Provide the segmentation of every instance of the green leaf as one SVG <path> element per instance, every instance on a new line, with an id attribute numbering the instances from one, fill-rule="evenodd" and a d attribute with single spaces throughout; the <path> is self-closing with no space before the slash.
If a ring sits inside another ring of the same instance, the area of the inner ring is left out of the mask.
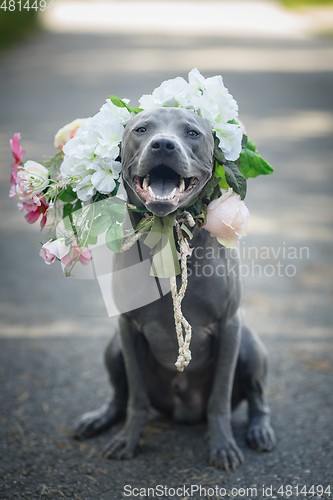
<path id="1" fill-rule="evenodd" d="M 99 235 L 103 233 L 109 228 L 112 223 L 112 218 L 108 215 L 100 215 L 93 221 L 91 229 L 91 234 L 95 236 Z"/>
<path id="2" fill-rule="evenodd" d="M 107 206 L 106 210 L 109 215 L 113 217 L 116 221 L 120 223 L 124 221 L 125 216 L 126 212 L 126 208 L 125 203 L 122 202 L 122 204 L 114 203 Z"/>
<path id="3" fill-rule="evenodd" d="M 246 191 L 247 187 L 246 178 L 240 171 L 236 163 L 226 160 L 223 153 L 219 147 L 219 140 L 215 134 L 214 139 L 214 155 L 216 160 L 219 165 L 216 165 L 215 174 L 222 178 L 219 184 L 222 188 L 226 189 L 230 187 L 238 194 L 240 195 L 241 199 L 244 199 L 246 195 Z"/>
<path id="4" fill-rule="evenodd" d="M 239 170 L 236 164 L 228 161 L 223 165 L 225 172 L 225 177 L 227 182 L 230 187 L 232 187 L 233 191 L 240 195 L 242 200 L 246 197 L 247 184 L 246 179 L 243 175 Z"/>
<path id="5" fill-rule="evenodd" d="M 67 187 L 60 190 L 57 197 L 62 201 L 68 203 L 66 202 L 71 202 L 77 199 L 77 193 L 75 193 L 70 185 L 67 186 Z"/>
<path id="6" fill-rule="evenodd" d="M 63 219 L 64 219 L 71 214 L 74 209 L 74 207 L 71 203 L 67 203 L 67 204 L 63 206 Z"/>
<path id="7" fill-rule="evenodd" d="M 94 236 L 90 234 L 89 233 L 86 229 L 82 234 L 80 239 L 79 246 L 86 246 L 87 244 L 94 245 L 97 243 L 97 236 Z"/>
<path id="8" fill-rule="evenodd" d="M 144 218 L 139 222 L 135 229 L 135 232 L 149 232 L 153 224 L 153 217 L 149 217 L 148 219 Z"/>
<path id="9" fill-rule="evenodd" d="M 244 148 L 247 147 L 249 140 L 247 135 L 243 134 L 242 141 L 241 145 L 243 149 Z"/>
<path id="10" fill-rule="evenodd" d="M 135 207 L 136 208 L 128 207 L 127 206 L 127 210 L 130 211 L 139 213 L 144 214 L 148 212 L 149 211 L 145 208 Z"/>
<path id="11" fill-rule="evenodd" d="M 208 199 L 210 198 L 213 193 L 216 186 L 218 185 L 222 178 L 220 177 L 214 177 L 204 186 L 205 193 Z"/>
<path id="12" fill-rule="evenodd" d="M 214 138 L 214 156 L 218 162 L 220 164 L 224 164 L 226 161 L 225 157 L 222 151 L 219 147 L 219 140 L 215 135 Z"/>
<path id="13" fill-rule="evenodd" d="M 219 187 L 223 189 L 228 190 L 229 186 L 226 180 L 224 167 L 221 165 L 216 161 L 215 166 L 215 175 L 217 176 L 221 179 L 219 183 Z"/>
<path id="14" fill-rule="evenodd" d="M 247 144 L 246 147 L 251 150 L 251 151 L 256 152 L 256 148 L 255 144 L 252 140 L 248 138 Z"/>
<path id="15" fill-rule="evenodd" d="M 87 244 L 94 245 L 97 243 L 97 236 L 95 236 L 91 234 L 90 234 L 87 239 Z"/>
<path id="16" fill-rule="evenodd" d="M 143 109 L 141 108 L 132 108 L 126 103 L 116 96 L 111 95 L 110 98 L 111 101 L 115 106 L 123 108 L 124 106 L 131 114 L 132 112 L 137 113 L 143 111 Z"/>
<path id="17" fill-rule="evenodd" d="M 87 217 L 90 219 L 92 216 L 95 219 L 102 214 L 107 215 L 106 210 L 106 202 L 103 200 L 100 201 L 91 203 L 91 204 L 89 207 L 89 211 L 87 215 Z"/>
<path id="18" fill-rule="evenodd" d="M 193 237 L 193 235 L 189 228 L 184 224 L 181 225 L 181 230 L 185 232 L 189 238 L 190 239 L 194 238 Z"/>
<path id="19" fill-rule="evenodd" d="M 194 217 L 197 216 L 201 215 L 202 211 L 202 201 L 199 197 L 195 202 L 187 206 L 186 208 Z"/>
<path id="20" fill-rule="evenodd" d="M 74 205 L 73 207 L 73 211 L 76 211 L 81 209 L 82 207 L 82 203 L 80 199 L 78 199 Z"/>
<path id="21" fill-rule="evenodd" d="M 247 178 L 253 178 L 259 175 L 265 175 L 273 173 L 274 169 L 261 157 L 256 149 L 255 145 L 252 140 L 248 140 L 247 147 L 243 148 L 238 160 L 240 172 Z"/>
<path id="22" fill-rule="evenodd" d="M 117 253 L 120 250 L 123 238 L 124 237 L 122 228 L 120 224 L 114 223 L 109 227 L 109 228 L 106 233 L 106 244 L 110 250 Z"/>
<path id="23" fill-rule="evenodd" d="M 100 193 L 96 193 L 91 199 L 91 203 L 96 203 L 109 198 L 109 195 L 104 194 Z"/>

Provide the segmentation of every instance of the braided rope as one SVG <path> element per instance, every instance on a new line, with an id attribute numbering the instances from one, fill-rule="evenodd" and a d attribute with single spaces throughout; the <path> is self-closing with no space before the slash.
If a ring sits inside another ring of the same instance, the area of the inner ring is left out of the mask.
<path id="1" fill-rule="evenodd" d="M 132 235 L 129 237 L 124 241 L 123 241 L 120 249 L 119 252 L 120 253 L 124 252 L 130 249 L 139 239 L 144 233 L 140 232 L 139 232 Z"/>
<path id="2" fill-rule="evenodd" d="M 170 278 L 170 283 L 173 302 L 174 315 L 178 344 L 178 357 L 175 365 L 180 372 L 184 371 L 184 369 L 190 362 L 192 357 L 189 347 L 192 335 L 192 328 L 191 326 L 183 315 L 181 308 L 181 303 L 185 294 L 187 286 L 187 247 L 179 222 L 175 220 L 175 225 L 181 256 L 181 286 L 179 292 L 177 292 L 176 276 Z M 188 212 L 184 212 L 184 217 L 181 221 L 186 223 L 192 227 L 195 225 L 193 218 Z M 183 327 L 185 332 L 185 338 L 183 335 Z"/>

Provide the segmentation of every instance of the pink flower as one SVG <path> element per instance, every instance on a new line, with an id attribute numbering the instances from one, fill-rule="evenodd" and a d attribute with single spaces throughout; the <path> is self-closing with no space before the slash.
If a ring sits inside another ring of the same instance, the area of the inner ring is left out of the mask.
<path id="1" fill-rule="evenodd" d="M 20 168 L 17 174 L 17 180 L 18 178 L 22 179 L 24 188 L 27 193 L 39 194 L 48 187 L 49 183 L 49 173 L 47 168 L 41 164 L 34 161 L 29 160 Z"/>
<path id="2" fill-rule="evenodd" d="M 11 175 L 11 184 L 10 197 L 14 197 L 15 195 L 15 189 L 17 174 L 17 170 L 19 165 L 21 164 L 23 155 L 24 153 L 23 149 L 19 146 L 20 134 L 18 133 L 14 134 L 13 138 L 10 142 L 11 147 L 12 151 L 15 161 L 12 165 L 14 169 Z"/>
<path id="3" fill-rule="evenodd" d="M 44 260 L 47 265 L 52 264 L 56 259 L 60 260 L 65 257 L 65 256 L 69 251 L 71 249 L 59 240 L 50 240 L 42 246 L 40 251 L 40 255 Z"/>
<path id="4" fill-rule="evenodd" d="M 83 123 L 84 119 L 76 119 L 62 128 L 56 133 L 54 141 L 54 145 L 58 150 L 62 150 L 63 146 L 71 139 L 74 137 L 77 131 Z"/>
<path id="5" fill-rule="evenodd" d="M 12 175 L 12 182 L 10 194 L 10 197 L 17 197 L 21 203 L 21 208 L 29 210 L 25 206 L 25 204 L 33 205 L 35 204 L 39 206 L 41 205 L 39 194 L 48 187 L 49 183 L 48 174 L 48 170 L 42 165 L 33 161 L 28 161 L 16 171 L 14 177 Z"/>
<path id="6" fill-rule="evenodd" d="M 28 223 L 33 223 L 37 221 L 42 214 L 41 224 L 41 229 L 43 229 L 47 221 L 47 212 L 49 207 L 43 198 L 38 199 L 39 204 L 35 202 L 32 205 L 24 201 L 21 205 L 22 209 L 29 211 L 25 217 Z"/>
<path id="7" fill-rule="evenodd" d="M 246 206 L 238 194 L 233 193 L 231 187 L 230 189 L 219 198 L 211 202 L 207 208 L 207 217 L 206 224 L 202 227 L 210 232 L 213 237 L 214 235 L 221 244 L 228 248 L 232 248 L 236 246 L 239 238 L 247 235 L 247 226 L 249 222 L 249 212 Z"/>
<path id="8" fill-rule="evenodd" d="M 22 148 L 20 147 L 19 142 L 20 138 L 20 134 L 19 133 L 15 133 L 17 134 L 14 134 L 13 138 L 10 142 L 13 154 L 15 160 L 15 164 L 19 164 L 21 163 L 24 152 Z"/>
<path id="9" fill-rule="evenodd" d="M 69 267 L 76 259 L 82 263 L 84 265 L 88 265 L 92 257 L 92 255 L 88 250 L 87 248 L 78 246 L 76 241 L 74 238 L 74 241 L 71 247 L 69 252 L 62 258 L 61 257 L 61 262 L 67 267 Z"/>

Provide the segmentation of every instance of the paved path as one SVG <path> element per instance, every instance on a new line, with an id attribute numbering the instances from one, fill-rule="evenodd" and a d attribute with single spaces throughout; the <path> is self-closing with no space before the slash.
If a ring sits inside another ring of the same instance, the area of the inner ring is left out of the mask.
<path id="1" fill-rule="evenodd" d="M 266 40 L 185 36 L 112 34 L 98 35 L 41 33 L 3 55 L 0 64 L 1 123 L 0 128 L 1 258 L 0 419 L 1 425 L 0 498 L 110 500 L 123 498 L 124 486 L 141 487 L 198 485 L 230 489 L 249 488 L 247 498 L 269 498 L 269 491 L 263 494 L 262 487 L 272 487 L 272 497 L 283 498 L 277 488 L 290 484 L 294 488 L 292 498 L 297 498 L 296 485 L 333 487 L 332 469 L 333 411 L 332 391 L 333 373 L 332 340 L 332 179 L 333 83 L 332 42 L 316 40 Z M 189 427 L 177 425 L 161 417 L 153 417 L 139 456 L 131 462 L 106 461 L 99 456 L 107 435 L 80 444 L 70 439 L 70 430 L 76 417 L 84 411 L 98 407 L 110 393 L 102 363 L 102 354 L 114 327 L 114 320 L 107 317 L 97 280 L 66 280 L 58 266 L 46 267 L 39 256 L 39 229 L 26 224 L 7 194 L 11 160 L 8 141 L 14 132 L 21 132 L 26 158 L 41 159 L 42 154 L 53 154 L 52 135 L 61 126 L 76 117 L 93 115 L 110 93 L 135 100 L 167 78 L 185 74 L 195 65 L 207 75 L 222 73 L 227 86 L 239 102 L 241 117 L 262 153 L 277 169 L 273 176 L 250 181 L 247 202 L 252 218 L 249 235 L 240 245 L 244 255 L 245 293 L 244 305 L 248 322 L 258 331 L 270 353 L 269 399 L 279 446 L 269 455 L 252 454 L 245 445 L 246 407 L 241 407 L 233 417 L 235 437 L 245 455 L 246 463 L 230 476 L 208 467 L 204 425 Z M 191 498 L 206 498 L 196 493 Z"/>

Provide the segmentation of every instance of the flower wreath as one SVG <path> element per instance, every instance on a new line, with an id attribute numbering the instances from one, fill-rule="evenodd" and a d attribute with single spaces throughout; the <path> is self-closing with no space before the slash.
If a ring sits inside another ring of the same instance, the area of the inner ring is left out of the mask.
<path id="1" fill-rule="evenodd" d="M 22 164 L 23 151 L 19 144 L 20 134 L 15 134 L 10 142 L 14 158 L 10 197 L 17 199 L 19 208 L 26 213 L 25 218 L 30 224 L 40 219 L 41 229 L 48 228 L 49 240 L 41 247 L 40 254 L 48 265 L 59 259 L 64 266 L 66 276 L 70 276 L 74 266 L 78 261 L 87 266 L 92 257 L 89 248 L 97 244 L 98 237 L 104 233 L 106 245 L 114 252 L 124 251 L 132 246 L 134 242 L 146 234 L 145 243 L 153 248 L 152 275 L 161 278 L 170 278 L 180 352 L 176 365 L 182 371 L 191 358 L 189 347 L 191 328 L 181 313 L 181 301 L 184 295 L 187 281 L 186 256 L 191 254 L 189 242 L 192 236 L 190 228 L 196 225 L 207 230 L 224 246 L 230 248 L 236 246 L 238 239 L 246 234 L 250 214 L 243 201 L 246 195 L 247 178 L 272 173 L 273 169 L 258 153 L 254 143 L 247 137 L 243 126 L 239 120 L 237 103 L 225 87 L 221 75 L 205 79 L 196 68 L 188 74 L 188 82 L 180 77 L 165 81 L 149 95 L 140 97 L 138 108 L 130 107 L 129 100 L 111 96 L 95 116 L 84 119 L 76 119 L 58 131 L 55 137 L 54 144 L 58 151 L 54 157 L 40 163 L 30 160 Z M 182 107 L 197 113 L 210 125 L 214 138 L 214 152 L 215 164 L 212 175 L 199 196 L 186 207 L 166 217 L 158 217 L 144 208 L 130 205 L 117 196 L 121 182 L 121 142 L 125 127 L 130 118 L 141 111 L 159 107 Z M 141 223 L 125 236 L 121 224 L 125 218 L 126 210 L 142 213 Z M 164 234 L 170 244 L 167 249 L 150 235 L 154 232 Z M 175 275 L 182 273 L 182 288 L 177 292 Z M 182 334 L 182 325 L 185 330 L 185 341 Z"/>

